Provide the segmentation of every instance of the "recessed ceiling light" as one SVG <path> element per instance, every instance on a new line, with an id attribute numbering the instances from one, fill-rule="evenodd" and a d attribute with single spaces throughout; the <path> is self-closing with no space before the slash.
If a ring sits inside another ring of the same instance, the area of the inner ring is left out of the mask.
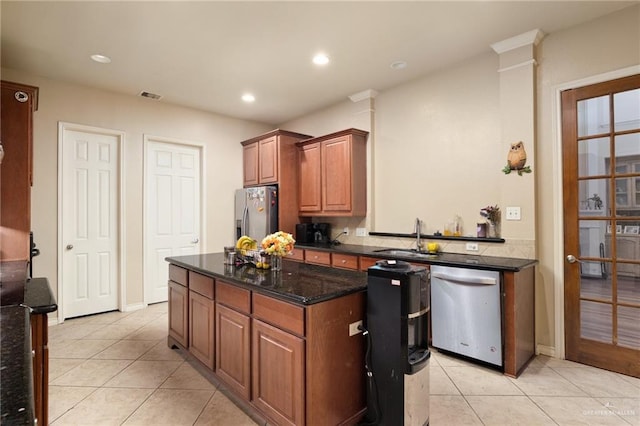
<path id="1" fill-rule="evenodd" d="M 329 60 L 328 56 L 322 53 L 319 53 L 313 57 L 313 63 L 317 65 L 324 65 L 328 64 Z"/>
<path id="2" fill-rule="evenodd" d="M 111 62 L 111 58 L 107 56 L 99 54 L 93 54 L 92 56 L 91 54 L 91 59 L 96 62 L 106 64 Z"/>
<path id="3" fill-rule="evenodd" d="M 247 93 L 242 95 L 242 100 L 245 102 L 250 103 L 255 101 L 255 96 L 249 93 Z"/>
<path id="4" fill-rule="evenodd" d="M 403 69 L 407 67 L 407 63 L 404 61 L 396 61 L 392 63 L 391 63 L 390 67 L 393 69 Z"/>

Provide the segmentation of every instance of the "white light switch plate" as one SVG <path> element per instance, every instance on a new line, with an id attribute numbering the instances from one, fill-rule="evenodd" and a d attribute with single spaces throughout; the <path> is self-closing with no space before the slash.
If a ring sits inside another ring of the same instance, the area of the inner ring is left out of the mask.
<path id="1" fill-rule="evenodd" d="M 521 220 L 521 208 L 519 207 L 506 207 L 506 220 Z"/>
<path id="2" fill-rule="evenodd" d="M 359 237 L 366 237 L 367 235 L 367 229 L 365 228 L 356 228 L 356 236 Z"/>

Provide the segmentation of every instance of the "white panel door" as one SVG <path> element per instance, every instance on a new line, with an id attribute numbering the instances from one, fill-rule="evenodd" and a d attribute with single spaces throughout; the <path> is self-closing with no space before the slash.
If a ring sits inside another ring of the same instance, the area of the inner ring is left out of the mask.
<path id="1" fill-rule="evenodd" d="M 62 302 L 64 318 L 68 318 L 118 309 L 119 273 L 119 222 L 118 218 L 119 204 L 119 135 L 82 131 L 62 126 L 62 155 L 61 174 L 62 206 L 61 210 L 62 232 Z"/>
<path id="2" fill-rule="evenodd" d="M 145 302 L 149 304 L 168 300 L 168 263 L 164 260 L 168 256 L 176 256 L 200 253 L 200 197 L 201 191 L 200 148 L 189 145 L 171 143 L 146 137 L 145 148 L 145 275 Z"/>

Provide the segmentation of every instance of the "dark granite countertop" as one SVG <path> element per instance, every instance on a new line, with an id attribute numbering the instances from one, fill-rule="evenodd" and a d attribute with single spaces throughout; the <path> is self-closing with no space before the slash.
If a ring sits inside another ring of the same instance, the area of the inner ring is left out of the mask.
<path id="1" fill-rule="evenodd" d="M 296 244 L 297 248 L 316 250 L 373 257 L 377 258 L 396 259 L 425 264 L 449 266 L 488 270 L 515 272 L 534 265 L 538 262 L 534 259 L 527 259 L 487 256 L 474 255 L 440 252 L 434 255 L 424 254 L 419 258 L 411 256 L 390 255 L 379 250 L 389 250 L 389 247 L 364 246 L 360 245 L 340 244 L 336 245 L 322 244 Z"/>
<path id="2" fill-rule="evenodd" d="M 260 270 L 250 265 L 236 266 L 225 265 L 223 252 L 207 254 L 167 257 L 166 261 L 209 276 L 230 282 L 257 292 L 299 304 L 308 305 L 328 300 L 366 289 L 367 279 L 367 274 L 363 272 L 353 271 L 307 264 L 283 259 L 282 271 Z"/>
<path id="3" fill-rule="evenodd" d="M 0 423 L 10 425 L 34 424 L 34 406 L 32 382 L 33 371 L 31 351 L 30 332 L 29 309 L 24 306 L 1 306 L 0 311 L 0 402 L 1 406 L 0 417 Z"/>

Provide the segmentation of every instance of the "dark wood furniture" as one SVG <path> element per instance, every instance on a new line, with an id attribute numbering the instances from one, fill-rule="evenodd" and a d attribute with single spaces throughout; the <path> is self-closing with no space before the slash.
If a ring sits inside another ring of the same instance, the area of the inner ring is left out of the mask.
<path id="1" fill-rule="evenodd" d="M 243 183 L 244 187 L 260 185 L 278 185 L 279 221 L 279 230 L 295 234 L 295 224 L 299 222 L 297 215 L 298 201 L 298 189 L 297 158 L 296 142 L 310 138 L 311 136 L 279 129 L 264 134 L 241 142 L 243 149 Z"/>
<path id="2" fill-rule="evenodd" d="M 299 172 L 299 205 L 298 215 L 303 216 L 366 216 L 366 144 L 368 132 L 356 129 L 348 129 L 339 132 L 298 142 L 299 156 L 298 168 Z"/>
<path id="3" fill-rule="evenodd" d="M 0 260 L 8 261 L 19 260 L 29 260 L 30 249 L 29 234 L 31 229 L 30 216 L 30 197 L 32 181 L 33 121 L 33 113 L 37 110 L 38 100 L 38 87 L 9 82 L 2 80 L 1 84 L 0 127 L 0 139 L 4 153 L 0 168 L 0 210 L 0 239 L 2 243 L 0 247 Z"/>

